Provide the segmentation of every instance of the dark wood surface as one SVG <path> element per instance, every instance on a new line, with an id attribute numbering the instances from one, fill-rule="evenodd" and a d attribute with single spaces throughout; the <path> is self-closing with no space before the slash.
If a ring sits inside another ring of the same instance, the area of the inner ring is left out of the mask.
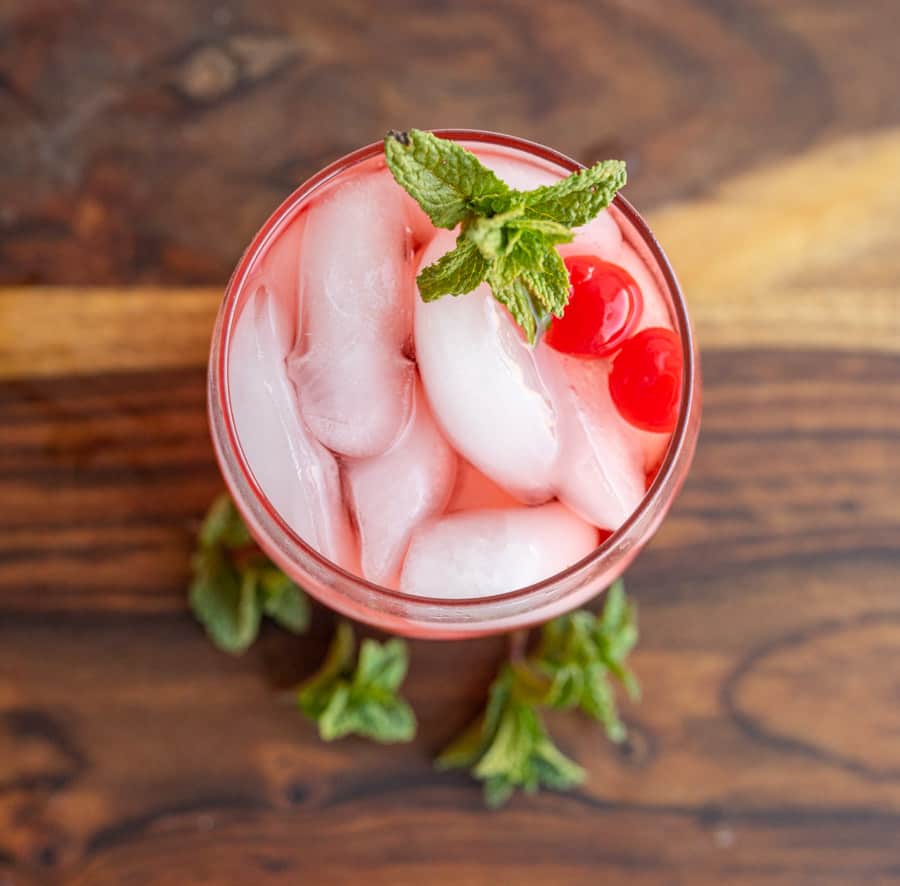
<path id="1" fill-rule="evenodd" d="M 900 37 L 894 2 L 475 3 L 329 4 L 0 2 L 0 593 L 0 885 L 406 883 L 900 884 L 900 220 Z M 635 171 L 629 194 L 648 214 L 688 291 L 703 351 L 706 415 L 694 469 L 669 519 L 630 572 L 629 585 L 641 608 L 642 639 L 635 660 L 645 699 L 625 709 L 632 739 L 616 750 L 593 727 L 567 716 L 552 721 L 562 746 L 590 769 L 589 783 L 579 793 L 518 798 L 498 814 L 483 810 L 478 789 L 463 776 L 435 774 L 431 756 L 476 710 L 505 645 L 501 638 L 454 644 L 414 642 L 408 692 L 421 721 L 414 744 L 384 749 L 353 740 L 325 746 L 280 694 L 322 656 L 331 616 L 317 609 L 311 635 L 296 639 L 269 627 L 251 653 L 236 661 L 213 651 L 185 610 L 187 560 L 197 519 L 220 486 L 204 420 L 204 364 L 210 326 L 222 285 L 245 242 L 280 198 L 320 164 L 398 124 L 488 126 L 545 141 L 584 159 L 624 153 Z"/>

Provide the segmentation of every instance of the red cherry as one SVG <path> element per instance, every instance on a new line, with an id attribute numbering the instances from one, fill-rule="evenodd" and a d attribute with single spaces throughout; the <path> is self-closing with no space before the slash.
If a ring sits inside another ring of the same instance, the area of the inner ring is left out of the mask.
<path id="1" fill-rule="evenodd" d="M 568 256 L 565 261 L 570 281 L 570 298 L 562 318 L 553 318 L 545 336 L 546 343 L 558 351 L 576 356 L 589 358 L 606 356 L 619 348 L 639 319 L 642 309 L 642 295 L 636 282 L 624 268 L 591 255 Z"/>
<path id="2" fill-rule="evenodd" d="M 658 432 L 670 432 L 675 426 L 680 398 L 682 367 L 681 345 L 677 335 L 669 329 L 658 327 L 649 327 L 627 340 L 614 359 L 609 377 L 610 394 L 621 415 L 631 424 L 644 430 Z"/>
<path id="3" fill-rule="evenodd" d="M 598 531 L 598 547 L 604 543 L 613 535 L 612 531 L 600 528 Z"/>

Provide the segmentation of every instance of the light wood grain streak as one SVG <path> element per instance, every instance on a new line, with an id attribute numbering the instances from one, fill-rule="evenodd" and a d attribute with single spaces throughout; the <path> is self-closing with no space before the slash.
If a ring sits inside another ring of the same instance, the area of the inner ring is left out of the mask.
<path id="1" fill-rule="evenodd" d="M 900 251 L 893 255 L 884 247 L 894 242 L 900 225 L 900 131 L 891 131 L 823 147 L 726 182 L 711 198 L 674 205 L 651 215 L 650 222 L 678 271 L 702 347 L 787 347 L 900 352 Z M 0 378 L 11 378 L 200 365 L 206 361 L 212 324 L 224 288 L 0 288 Z M 871 254 L 877 255 L 879 275 L 846 273 L 846 267 L 866 269 Z"/>
<path id="2" fill-rule="evenodd" d="M 724 182 L 709 198 L 657 211 L 651 218 L 652 227 L 673 262 L 687 297 L 703 346 L 785 346 L 900 351 L 900 250 L 895 249 L 900 225 L 900 129 L 822 146 L 791 159 Z"/>
<path id="3" fill-rule="evenodd" d="M 27 377 L 202 365 L 206 362 L 214 318 L 224 288 L 130 289 L 60 287 L 56 288 L 0 288 L 0 378 Z"/>

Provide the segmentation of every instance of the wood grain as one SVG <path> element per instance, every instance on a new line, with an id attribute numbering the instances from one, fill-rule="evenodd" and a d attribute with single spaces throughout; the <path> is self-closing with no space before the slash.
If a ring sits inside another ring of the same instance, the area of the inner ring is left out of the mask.
<path id="1" fill-rule="evenodd" d="M 712 347 L 787 347 L 900 352 L 900 303 L 895 282 L 900 279 L 900 253 L 894 247 L 900 223 L 900 129 L 865 138 L 847 139 L 812 150 L 799 158 L 772 164 L 737 178 L 706 199 L 677 204 L 649 214 L 649 222 L 668 253 L 690 302 L 692 318 L 702 344 Z M 211 327 L 224 288 L 0 287 L 0 379 L 206 365 Z M 823 188 L 820 184 L 838 167 L 852 188 Z"/>
<path id="2" fill-rule="evenodd" d="M 0 3 L 0 282 L 0 460 L 0 886 L 86 886 L 277 883 L 490 884 L 881 884 L 900 883 L 900 602 L 900 147 L 897 43 L 891 0 L 868 3 L 692 0 L 555 4 L 386 2 L 377 18 L 358 0 L 321 5 L 230 2 L 103 4 L 73 0 Z M 296 639 L 270 626 L 243 659 L 216 654 L 185 610 L 187 560 L 199 515 L 221 486 L 206 431 L 204 374 L 211 323 L 231 264 L 282 195 L 323 162 L 404 122 L 484 126 L 536 137 L 587 160 L 620 152 L 632 162 L 631 196 L 649 218 L 683 280 L 703 350 L 704 424 L 694 468 L 669 518 L 628 575 L 640 607 L 642 636 L 635 662 L 645 699 L 625 708 L 631 739 L 615 749 L 578 718 L 553 717 L 552 731 L 591 774 L 579 793 L 518 798 L 502 813 L 489 814 L 466 776 L 434 773 L 431 756 L 475 713 L 506 644 L 502 638 L 447 644 L 415 642 L 408 688 L 421 728 L 413 745 L 381 749 L 355 740 L 323 745 L 283 695 L 323 655 L 332 619 L 318 608 L 310 635 Z"/>
<path id="3" fill-rule="evenodd" d="M 301 181 L 330 161 L 394 128 L 452 126 L 491 129 L 530 137 L 589 162 L 616 153 L 632 161 L 630 195 L 642 207 L 709 192 L 723 179 L 806 149 L 814 143 L 900 124 L 894 0 L 791 0 L 670 0 L 665 4 L 624 0 L 570 0 L 544 6 L 525 0 L 488 4 L 472 0 L 437 5 L 426 0 L 395 0 L 380 4 L 377 16 L 367 0 L 341 0 L 329 5 L 248 0 L 107 4 L 77 0 L 9 0 L 0 7 L 0 194 L 0 283 L 222 283 L 261 220 Z"/>

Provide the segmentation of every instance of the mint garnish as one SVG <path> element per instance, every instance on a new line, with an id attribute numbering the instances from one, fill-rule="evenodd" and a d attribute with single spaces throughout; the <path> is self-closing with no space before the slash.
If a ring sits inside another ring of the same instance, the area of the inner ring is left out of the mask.
<path id="1" fill-rule="evenodd" d="M 573 239 L 571 228 L 584 224 L 608 206 L 627 178 L 623 161 L 605 160 L 588 169 L 580 170 L 554 184 L 523 192 L 511 189 L 469 151 L 454 142 L 414 128 L 407 132 L 390 132 L 385 139 L 385 159 L 396 181 L 417 201 L 436 227 L 451 229 L 461 224 L 456 248 L 420 272 L 417 281 L 423 301 L 431 301 L 446 295 L 466 294 L 486 280 L 495 298 L 507 307 L 532 344 L 551 314 L 561 318 L 569 297 L 569 278 L 556 246 Z"/>

